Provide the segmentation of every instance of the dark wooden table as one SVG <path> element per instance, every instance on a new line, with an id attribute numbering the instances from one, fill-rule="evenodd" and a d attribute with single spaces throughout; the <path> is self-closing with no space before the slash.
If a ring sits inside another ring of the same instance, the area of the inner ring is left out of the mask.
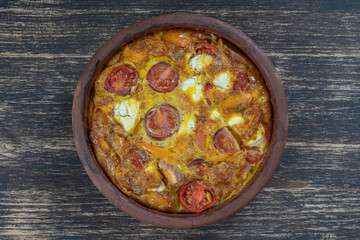
<path id="1" fill-rule="evenodd" d="M 360 238 L 360 5 L 360 1 L 282 1 L 269 3 L 257 1 L 199 1 L 187 0 L 176 3 L 172 1 L 125 1 L 119 2 L 90 0 L 73 3 L 58 1 L 1 1 L 0 12 L 0 239 L 122 239 L 234 239 L 238 238 L 245 239 L 341 239 Z M 162 14 L 177 12 L 196 13 L 219 19 L 240 29 L 253 39 L 269 56 L 278 70 L 286 91 L 289 108 L 289 132 L 287 144 L 281 163 L 272 179 L 264 190 L 251 203 L 231 217 L 211 225 L 194 229 L 166 229 L 152 226 L 138 221 L 118 210 L 97 190 L 85 172 L 77 155 L 72 136 L 71 113 L 73 94 L 79 77 L 86 64 L 98 48 L 115 33 L 129 25 L 143 19 Z"/>

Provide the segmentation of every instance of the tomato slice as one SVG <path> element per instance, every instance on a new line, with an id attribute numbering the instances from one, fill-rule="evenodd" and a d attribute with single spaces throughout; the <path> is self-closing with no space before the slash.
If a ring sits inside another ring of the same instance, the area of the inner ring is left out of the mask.
<path id="1" fill-rule="evenodd" d="M 156 139 L 163 139 L 168 137 L 172 135 L 177 132 L 180 126 L 180 117 L 178 111 L 172 106 L 168 104 L 163 104 L 157 107 L 154 107 L 147 112 L 144 119 L 144 123 L 145 129 L 148 135 Z"/>
<path id="2" fill-rule="evenodd" d="M 133 150 L 128 154 L 127 159 L 132 163 L 137 166 L 141 168 L 144 168 L 146 165 L 146 158 L 144 154 L 143 154 L 138 150 Z"/>
<path id="3" fill-rule="evenodd" d="M 119 66 L 115 68 L 114 68 L 108 76 L 105 81 L 105 83 L 104 88 L 110 93 L 114 93 L 118 95 L 123 96 L 127 95 L 130 91 L 131 87 L 135 85 L 139 77 L 138 71 L 130 67 L 126 66 Z"/>
<path id="4" fill-rule="evenodd" d="M 233 90 L 237 90 L 244 91 L 247 87 L 250 82 L 249 78 L 248 78 L 247 74 L 243 73 L 241 73 L 237 75 L 233 84 Z"/>
<path id="5" fill-rule="evenodd" d="M 169 92 L 173 90 L 174 88 L 178 86 L 179 79 L 179 75 L 177 71 L 168 63 L 163 62 L 159 62 L 151 67 L 147 74 L 146 78 L 150 87 L 154 90 L 158 92 Z"/>
<path id="6" fill-rule="evenodd" d="M 203 131 L 205 130 L 197 130 L 195 134 L 195 139 L 200 150 L 204 151 L 206 147 L 207 142 L 206 141 L 207 136 L 205 132 Z"/>
<path id="7" fill-rule="evenodd" d="M 261 153 L 257 147 L 242 147 L 242 149 L 245 153 L 246 161 L 253 164 L 259 162 L 262 158 L 263 154 Z"/>
<path id="8" fill-rule="evenodd" d="M 195 44 L 195 45 L 196 54 L 206 54 L 210 56 L 219 61 L 223 60 L 222 59 L 222 56 L 219 51 L 218 49 L 206 42 L 199 42 Z"/>
<path id="9" fill-rule="evenodd" d="M 227 154 L 228 153 L 235 153 L 239 151 L 240 149 L 238 144 L 236 140 L 230 131 L 225 127 L 221 128 L 215 133 L 214 138 L 214 144 L 217 150 L 221 153 Z"/>
<path id="10" fill-rule="evenodd" d="M 201 212 L 207 209 L 212 207 L 216 202 L 217 200 L 214 191 L 198 182 L 191 182 L 187 184 L 181 189 L 181 190 L 179 194 L 179 199 L 182 205 L 186 208 L 192 212 Z"/>

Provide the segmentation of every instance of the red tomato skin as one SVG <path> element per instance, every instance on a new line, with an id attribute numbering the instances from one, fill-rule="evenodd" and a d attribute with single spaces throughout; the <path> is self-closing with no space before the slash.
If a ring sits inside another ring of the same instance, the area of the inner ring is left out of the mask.
<path id="1" fill-rule="evenodd" d="M 206 54 L 214 58 L 215 60 L 220 61 L 222 60 L 222 56 L 219 50 L 213 46 L 206 42 L 199 42 L 195 44 L 196 55 L 197 54 Z"/>
<path id="2" fill-rule="evenodd" d="M 247 74 L 241 73 L 235 78 L 235 80 L 233 84 L 233 90 L 237 90 L 242 91 L 246 90 L 247 87 L 250 82 L 249 78 L 248 78 Z"/>
<path id="3" fill-rule="evenodd" d="M 207 143 L 206 140 L 207 136 L 205 132 L 203 131 L 205 130 L 197 130 L 196 132 L 195 139 L 200 150 L 204 151 L 206 148 Z"/>
<path id="4" fill-rule="evenodd" d="M 179 75 L 177 71 L 168 63 L 163 62 L 159 62 L 151 67 L 148 72 L 146 76 L 146 79 L 149 85 L 154 91 L 161 92 L 170 92 L 178 86 L 179 80 Z"/>
<path id="5" fill-rule="evenodd" d="M 201 212 L 212 207 L 216 202 L 217 200 L 216 196 L 213 190 L 209 188 L 198 182 L 190 182 L 184 186 L 181 190 L 179 194 L 179 199 L 181 204 L 186 208 L 192 212 Z M 211 197 L 210 201 L 208 201 L 208 193 L 209 193 Z M 208 202 L 203 202 L 206 201 Z"/>
<path id="6" fill-rule="evenodd" d="M 226 154 L 231 153 L 235 153 L 239 151 L 240 149 L 238 144 L 236 140 L 229 130 L 225 127 L 221 128 L 220 128 L 215 134 L 213 139 L 215 147 L 220 153 Z"/>
<path id="7" fill-rule="evenodd" d="M 146 131 L 149 136 L 158 139 L 163 139 L 169 137 L 179 130 L 180 124 L 180 116 L 177 110 L 172 106 L 168 104 L 163 104 L 153 108 L 148 111 L 145 115 L 144 122 L 144 126 Z"/>
<path id="8" fill-rule="evenodd" d="M 206 83 L 204 86 L 204 92 L 205 98 L 209 106 L 210 104 L 211 106 L 212 101 L 211 100 L 211 89 L 213 88 L 213 84 L 209 83 Z"/>
<path id="9" fill-rule="evenodd" d="M 138 72 L 134 69 L 130 67 L 122 65 L 113 69 L 106 79 L 105 82 L 104 88 L 110 93 L 114 93 L 121 96 L 125 96 L 130 92 L 132 87 L 136 84 L 139 76 Z"/>
<path id="10" fill-rule="evenodd" d="M 242 147 L 242 149 L 245 153 L 245 155 L 246 161 L 252 164 L 259 162 L 262 159 L 263 155 L 258 149 L 257 147 Z"/>
<path id="11" fill-rule="evenodd" d="M 144 168 L 146 165 L 146 157 L 140 151 L 136 150 L 132 150 L 128 155 L 127 157 L 130 162 L 135 165 L 141 168 Z"/>

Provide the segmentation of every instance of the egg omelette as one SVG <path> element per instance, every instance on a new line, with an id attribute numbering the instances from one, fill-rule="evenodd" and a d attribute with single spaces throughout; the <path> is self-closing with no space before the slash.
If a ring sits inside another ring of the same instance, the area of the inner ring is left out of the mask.
<path id="1" fill-rule="evenodd" d="M 269 94 L 261 75 L 253 63 L 240 51 L 229 47 L 220 37 L 210 33 L 185 29 L 173 29 L 153 32 L 142 36 L 126 44 L 109 61 L 95 81 L 88 111 L 89 137 L 97 160 L 111 181 L 126 195 L 148 207 L 166 212 L 201 212 L 220 204 L 240 192 L 256 173 L 261 165 L 269 144 L 272 125 L 272 109 Z"/>

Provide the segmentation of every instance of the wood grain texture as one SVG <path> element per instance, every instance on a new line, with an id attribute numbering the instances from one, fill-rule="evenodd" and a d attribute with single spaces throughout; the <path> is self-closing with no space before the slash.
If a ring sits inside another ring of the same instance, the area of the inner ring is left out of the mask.
<path id="1" fill-rule="evenodd" d="M 182 1 L 180 5 L 172 1 L 88 1 L 73 3 L 62 1 L 0 1 L 0 202 L 0 239 L 98 239 L 145 239 L 266 239 L 355 239 L 360 237 L 360 62 L 360 1 L 280 1 L 268 3 L 257 1 L 232 1 L 227 4 L 220 0 L 200 1 Z M 266 188 L 246 207 L 234 215 L 220 222 L 201 228 L 180 230 L 159 228 L 137 221 L 118 210 L 103 197 L 87 176 L 78 158 L 72 138 L 71 121 L 71 105 L 76 83 L 84 67 L 96 50 L 109 38 L 120 30 L 133 23 L 152 16 L 176 12 L 196 13 L 219 19 L 240 29 L 253 39 L 269 56 L 278 70 L 286 91 L 289 108 L 289 129 L 288 142 L 280 166 Z"/>

